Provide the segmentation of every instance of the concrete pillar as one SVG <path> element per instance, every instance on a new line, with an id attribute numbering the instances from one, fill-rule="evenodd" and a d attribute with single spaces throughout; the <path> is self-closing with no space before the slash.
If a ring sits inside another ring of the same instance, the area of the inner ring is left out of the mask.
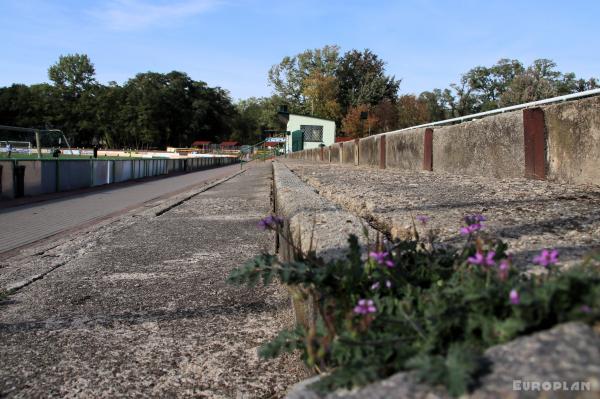
<path id="1" fill-rule="evenodd" d="M 524 140 L 525 164 L 525 177 L 533 179 L 546 179 L 546 159 L 545 136 L 545 128 L 544 111 L 540 108 L 529 108 L 523 110 Z"/>
<path id="2" fill-rule="evenodd" d="M 422 169 L 428 171 L 433 171 L 433 128 L 426 128 L 424 135 L 424 141 L 423 164 Z"/>
<path id="3" fill-rule="evenodd" d="M 386 138 L 385 134 L 380 136 L 379 145 L 379 168 L 381 169 L 385 169 L 386 167 Z"/>

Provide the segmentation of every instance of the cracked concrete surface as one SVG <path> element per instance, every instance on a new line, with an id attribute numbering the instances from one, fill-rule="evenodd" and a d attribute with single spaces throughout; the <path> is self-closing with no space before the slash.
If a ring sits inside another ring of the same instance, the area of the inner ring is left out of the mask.
<path id="1" fill-rule="evenodd" d="M 463 240 L 458 233 L 464 214 L 482 213 L 487 217 L 486 230 L 508 242 L 516 265 L 524 266 L 543 248 L 557 248 L 561 254 L 561 264 L 570 265 L 593 253 L 600 251 L 600 186 L 577 186 L 520 178 L 505 179 L 392 169 L 380 169 L 333 164 L 312 164 L 304 161 L 286 160 L 286 164 L 304 181 L 315 188 L 321 195 L 351 212 L 368 220 L 379 229 L 398 237 L 406 237 L 412 230 L 412 219 L 417 215 L 428 215 L 431 219 L 427 228 L 433 229 L 444 242 L 457 243 Z"/>
<path id="2" fill-rule="evenodd" d="M 26 275 L 64 263 L 38 280 L 20 289 L 0 303 L 0 397 L 194 397 L 227 398 L 282 397 L 289 386 L 305 376 L 301 365 L 291 356 L 266 361 L 258 358 L 257 347 L 294 321 L 286 291 L 280 286 L 250 288 L 230 286 L 225 281 L 231 269 L 263 250 L 273 250 L 272 233 L 256 230 L 256 222 L 270 211 L 269 202 L 271 175 L 271 164 L 262 164 L 249 169 L 243 174 L 198 195 L 157 217 L 155 208 L 142 208 L 70 237 L 50 247 L 33 248 L 20 255 L 2 261 L 0 276 L 12 276 L 0 281 L 5 287 L 20 277 L 13 272 L 20 269 Z"/>

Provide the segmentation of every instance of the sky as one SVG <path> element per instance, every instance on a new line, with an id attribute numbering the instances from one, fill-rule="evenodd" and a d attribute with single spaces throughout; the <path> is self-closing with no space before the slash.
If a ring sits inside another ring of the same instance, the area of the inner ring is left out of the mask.
<path id="1" fill-rule="evenodd" d="M 0 0 L 0 87 L 16 83 L 33 84 L 47 81 L 47 69 L 63 54 L 86 53 L 95 66 L 97 78 L 102 84 L 113 80 L 122 84 L 137 73 L 146 71 L 165 72 L 176 70 L 186 72 L 194 79 L 229 90 L 234 99 L 267 96 L 273 93 L 267 82 L 268 69 L 286 56 L 330 44 L 338 44 L 343 52 L 368 48 L 385 60 L 387 73 L 403 80 L 399 91 L 403 94 L 447 87 L 472 67 L 493 65 L 500 58 L 518 59 L 527 64 L 538 58 L 549 58 L 556 62 L 560 71 L 575 72 L 578 77 L 600 77 L 600 0 L 556 0 L 398 0 L 394 1 L 322 0 L 289 1 L 239 0 Z"/>

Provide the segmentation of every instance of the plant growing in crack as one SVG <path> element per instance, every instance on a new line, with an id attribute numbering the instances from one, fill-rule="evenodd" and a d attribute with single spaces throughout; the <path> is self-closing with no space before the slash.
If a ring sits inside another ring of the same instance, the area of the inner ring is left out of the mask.
<path id="1" fill-rule="evenodd" d="M 459 232 L 467 238 L 461 247 L 436 245 L 435 237 L 429 230 L 421 240 L 417 226 L 413 221 L 413 238 L 405 240 L 377 240 L 362 248 L 356 236 L 349 236 L 346 257 L 325 262 L 312 251 L 304 253 L 295 245 L 283 219 L 272 215 L 262 220 L 259 227 L 275 231 L 293 251 L 293 260 L 281 261 L 276 254 L 262 254 L 231 273 L 229 280 L 233 283 L 255 285 L 260 279 L 266 286 L 276 277 L 315 309 L 313 319 L 291 330 L 282 330 L 275 339 L 263 346 L 260 353 L 265 357 L 274 357 L 284 352 L 299 350 L 305 363 L 319 372 L 326 372 L 316 385 L 316 389 L 324 390 L 361 385 L 389 376 L 398 371 L 414 371 L 416 377 L 431 384 L 443 384 L 451 394 L 458 396 L 476 386 L 479 376 L 486 372 L 486 363 L 482 355 L 485 348 L 507 342 L 519 336 L 550 328 L 559 323 L 575 320 L 591 323 L 600 321 L 600 272 L 587 262 L 559 273 L 558 251 L 546 249 L 532 260 L 544 273 L 526 276 L 513 267 L 507 244 L 484 232 L 483 215 L 467 215 Z M 429 219 L 422 215 L 418 220 L 424 230 Z"/>

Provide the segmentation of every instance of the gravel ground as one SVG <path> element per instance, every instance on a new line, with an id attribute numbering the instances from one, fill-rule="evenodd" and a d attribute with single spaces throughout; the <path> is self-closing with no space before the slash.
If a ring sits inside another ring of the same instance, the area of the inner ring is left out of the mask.
<path id="1" fill-rule="evenodd" d="M 1 261 L 0 276 L 14 276 L 17 269 L 43 272 L 0 304 L 0 397 L 162 397 L 267 398 L 283 396 L 288 387 L 305 376 L 299 362 L 290 356 L 267 361 L 257 358 L 257 347 L 294 321 L 286 290 L 280 286 L 250 289 L 228 285 L 225 280 L 231 269 L 263 250 L 272 249 L 273 236 L 256 228 L 257 221 L 269 212 L 271 175 L 270 164 L 263 164 L 196 196 L 157 217 L 155 211 L 166 204 L 158 204 L 156 208 L 136 210 L 88 231 L 65 239 L 52 247 L 33 248 L 21 255 Z M 16 283 L 5 278 L 2 286 Z"/>
<path id="2" fill-rule="evenodd" d="M 571 186 L 526 179 L 497 179 L 486 177 L 453 175 L 449 174 L 388 169 L 384 170 L 346 165 L 330 164 L 312 164 L 304 161 L 286 160 L 288 167 L 325 197 L 346 209 L 368 220 L 379 229 L 398 237 L 405 237 L 412 230 L 412 218 L 419 214 L 431 217 L 428 227 L 434 230 L 442 240 L 450 243 L 460 240 L 458 230 L 465 214 L 482 213 L 488 218 L 486 230 L 502 238 L 509 243 L 516 265 L 523 265 L 529 262 L 540 249 L 553 247 L 559 250 L 562 264 L 567 266 L 590 254 L 600 250 L 600 186 Z"/>

